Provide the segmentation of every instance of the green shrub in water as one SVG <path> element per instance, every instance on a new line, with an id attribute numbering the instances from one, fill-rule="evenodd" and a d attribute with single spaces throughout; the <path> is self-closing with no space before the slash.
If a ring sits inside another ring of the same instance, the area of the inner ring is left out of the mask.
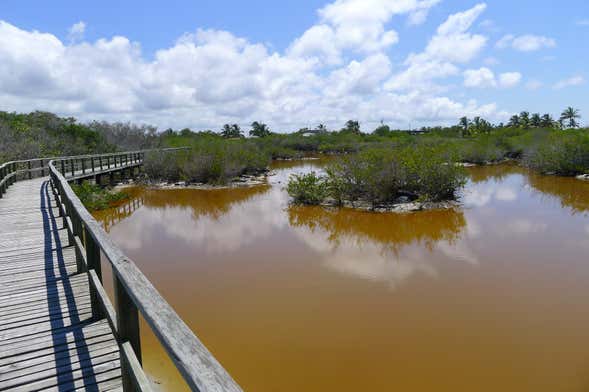
<path id="1" fill-rule="evenodd" d="M 79 185 L 73 184 L 71 187 L 80 200 L 89 211 L 94 211 L 108 208 L 120 201 L 127 199 L 129 196 L 124 192 L 117 192 L 104 188 L 102 188 L 98 185 L 85 181 Z"/>
<path id="2" fill-rule="evenodd" d="M 293 203 L 300 204 L 317 205 L 324 201 L 328 194 L 328 189 L 325 177 L 319 176 L 314 172 L 304 174 L 293 174 L 289 179 L 286 189 L 288 193 L 293 199 Z"/>

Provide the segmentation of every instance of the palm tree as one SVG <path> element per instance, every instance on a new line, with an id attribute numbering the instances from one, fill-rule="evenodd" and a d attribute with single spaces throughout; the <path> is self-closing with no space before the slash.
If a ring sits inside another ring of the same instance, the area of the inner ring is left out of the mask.
<path id="1" fill-rule="evenodd" d="M 567 107 L 562 113 L 560 119 L 562 125 L 565 121 L 568 121 L 568 124 L 567 124 L 569 128 L 575 128 L 579 126 L 578 122 L 575 120 L 581 117 L 579 113 L 579 110 L 572 107 Z"/>
<path id="2" fill-rule="evenodd" d="M 529 112 L 525 111 L 522 111 L 519 116 L 520 123 L 520 127 L 524 128 L 525 129 L 529 128 L 530 124 Z"/>
<path id="3" fill-rule="evenodd" d="M 467 135 L 469 130 L 470 124 L 471 124 L 469 120 L 465 115 L 464 117 L 460 118 L 459 121 L 458 126 L 461 128 L 462 134 L 463 137 Z"/>
<path id="4" fill-rule="evenodd" d="M 345 128 L 341 131 L 348 132 L 355 134 L 359 134 L 361 133 L 360 129 L 360 125 L 358 121 L 354 120 L 348 120 L 346 123 Z"/>
<path id="5" fill-rule="evenodd" d="M 541 121 L 540 126 L 543 128 L 551 128 L 555 126 L 555 122 L 551 115 L 549 114 L 545 114 L 541 117 Z"/>
<path id="6" fill-rule="evenodd" d="M 531 126 L 534 127 L 540 127 L 542 122 L 541 117 L 539 113 L 535 113 L 533 114 L 532 115 L 530 121 Z"/>
<path id="7" fill-rule="evenodd" d="M 515 114 L 510 119 L 507 125 L 508 127 L 512 127 L 515 128 L 520 126 L 520 119 L 519 115 Z"/>
<path id="8" fill-rule="evenodd" d="M 224 138 L 238 138 L 242 136 L 241 131 L 241 130 L 238 124 L 231 124 L 233 125 L 228 124 L 224 124 L 221 134 Z"/>
<path id="9" fill-rule="evenodd" d="M 249 132 L 250 137 L 251 136 L 264 137 L 268 136 L 271 134 L 270 130 L 266 124 L 258 122 L 259 121 L 255 121 L 251 124 L 252 128 Z"/>

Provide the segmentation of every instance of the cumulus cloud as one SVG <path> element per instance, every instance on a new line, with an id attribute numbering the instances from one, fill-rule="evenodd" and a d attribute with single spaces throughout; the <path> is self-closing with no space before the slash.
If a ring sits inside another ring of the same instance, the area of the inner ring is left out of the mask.
<path id="1" fill-rule="evenodd" d="M 78 41 L 82 39 L 83 39 L 86 28 L 86 23 L 82 21 L 76 23 L 69 28 L 68 33 L 68 38 L 71 42 Z"/>
<path id="2" fill-rule="evenodd" d="M 468 10 L 451 15 L 438 28 L 435 35 L 431 38 L 423 52 L 409 55 L 405 62 L 407 68 L 402 72 L 396 74 L 385 84 L 385 88 L 391 91 L 400 90 L 413 90 L 417 89 L 433 91 L 438 88 L 432 81 L 456 75 L 460 72 L 457 64 L 466 63 L 473 59 L 483 48 L 486 43 L 486 38 L 480 35 L 473 35 L 467 31 L 485 9 L 486 5 L 481 3 Z"/>
<path id="3" fill-rule="evenodd" d="M 584 77 L 580 75 L 576 75 L 566 79 L 558 81 L 558 82 L 553 85 L 554 90 L 555 89 L 564 89 L 562 88 L 577 86 L 585 84 L 586 81 Z"/>
<path id="4" fill-rule="evenodd" d="M 336 128 L 350 118 L 358 118 L 367 128 L 384 120 L 394 125 L 405 126 L 410 122 L 425 124 L 454 121 L 463 115 L 496 118 L 503 115 L 493 103 L 481 104 L 472 99 L 462 103 L 444 95 L 448 87 L 440 82 L 446 78 L 462 74 L 460 68 L 476 57 L 486 45 L 486 37 L 468 31 L 487 6 L 481 3 L 468 10 L 451 15 L 439 27 L 420 53 L 411 53 L 402 64 L 394 64 L 384 50 L 398 40 L 397 33 L 387 27 L 394 15 L 405 15 L 408 23 L 418 23 L 439 0 L 405 0 L 393 1 L 337 0 L 318 11 L 319 22 L 307 30 L 283 52 L 272 51 L 264 44 L 254 43 L 225 31 L 201 29 L 182 36 L 170 47 L 159 49 L 149 61 L 142 53 L 140 44 L 120 36 L 90 42 L 79 39 L 64 43 L 52 34 L 24 30 L 5 22 L 0 22 L 0 105 L 7 110 L 26 111 L 40 109 L 83 118 L 146 122 L 163 127 L 184 127 L 216 129 L 226 122 L 247 124 L 254 120 L 264 120 L 278 133 L 321 122 Z M 86 28 L 82 21 L 70 30 L 81 36 Z M 501 75 L 496 78 L 496 85 L 503 83 Z"/>
<path id="5" fill-rule="evenodd" d="M 329 64 L 336 64 L 342 61 L 341 55 L 344 50 L 350 50 L 362 53 L 368 53 L 382 50 L 395 44 L 399 41 L 398 33 L 394 30 L 385 28 L 386 23 L 395 15 L 409 14 L 409 24 L 419 24 L 424 22 L 430 8 L 437 4 L 440 0 L 404 0 L 400 1 L 378 0 L 336 0 L 318 11 L 320 18 L 320 23 L 313 26 L 304 32 L 302 36 L 295 40 L 288 51 L 291 56 L 313 58 L 319 61 L 323 59 Z"/>
<path id="6" fill-rule="evenodd" d="M 496 82 L 494 73 L 488 68 L 483 67 L 477 70 L 466 70 L 464 73 L 464 85 L 467 87 L 479 88 L 490 87 L 496 87 Z"/>
<path id="7" fill-rule="evenodd" d="M 517 85 L 518 85 L 522 78 L 522 77 L 521 73 L 517 72 L 506 72 L 508 73 L 503 73 L 499 75 L 498 83 L 500 87 L 507 88 L 513 87 Z"/>
<path id="8" fill-rule="evenodd" d="M 486 67 L 483 67 L 479 69 L 472 69 L 464 71 L 464 86 L 472 88 L 493 88 L 495 87 L 508 88 L 516 86 L 521 81 L 522 75 L 517 72 L 500 73 L 497 79 L 493 71 Z"/>
<path id="9" fill-rule="evenodd" d="M 515 36 L 510 34 L 504 36 L 496 43 L 496 47 L 502 49 L 510 47 L 518 51 L 527 52 L 536 51 L 545 48 L 552 48 L 556 46 L 556 41 L 552 38 L 536 35 L 529 34 L 520 36 Z"/>

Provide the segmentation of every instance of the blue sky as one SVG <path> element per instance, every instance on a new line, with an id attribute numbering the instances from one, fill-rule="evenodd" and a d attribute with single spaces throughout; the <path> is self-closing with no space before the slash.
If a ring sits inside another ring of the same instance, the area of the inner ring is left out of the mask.
<path id="1" fill-rule="evenodd" d="M 523 110 L 548 112 L 556 116 L 566 105 L 580 108 L 585 125 L 589 116 L 588 75 L 589 3 L 581 0 L 561 2 L 558 9 L 549 1 L 385 0 L 285 1 L 200 1 L 170 0 L 165 2 L 129 1 L 80 2 L 56 0 L 47 8 L 32 0 L 4 0 L 0 21 L 0 110 L 48 110 L 85 119 L 126 120 L 156 124 L 162 129 L 169 126 L 218 129 L 225 121 L 247 124 L 255 119 L 269 123 L 276 131 L 287 131 L 323 122 L 335 128 L 354 117 L 368 128 L 382 120 L 395 126 L 449 124 L 461 115 L 481 115 L 494 121 L 504 121 L 511 113 Z"/>

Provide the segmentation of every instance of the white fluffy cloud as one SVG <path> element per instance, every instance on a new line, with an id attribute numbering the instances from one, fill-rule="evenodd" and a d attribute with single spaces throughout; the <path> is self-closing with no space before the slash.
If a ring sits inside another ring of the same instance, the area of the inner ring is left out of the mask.
<path id="1" fill-rule="evenodd" d="M 522 75 L 517 72 L 500 73 L 497 78 L 492 70 L 486 67 L 483 67 L 479 69 L 472 69 L 464 71 L 464 86 L 471 88 L 492 88 L 496 87 L 505 88 L 515 87 L 521 81 Z"/>
<path id="2" fill-rule="evenodd" d="M 586 81 L 584 77 L 579 75 L 578 75 L 559 81 L 552 86 L 556 89 L 562 89 L 568 87 L 578 86 L 584 84 L 585 84 Z"/>
<path id="3" fill-rule="evenodd" d="M 469 10 L 450 15 L 444 23 L 439 26 L 435 35 L 431 38 L 423 52 L 417 54 L 413 53 L 405 61 L 406 69 L 395 75 L 385 84 L 385 88 L 391 91 L 416 90 L 430 91 L 440 89 L 433 81 L 459 74 L 459 67 L 455 64 L 467 63 L 480 53 L 486 43 L 486 37 L 471 34 L 467 31 L 486 8 L 486 4 L 479 4 Z"/>
<path id="4" fill-rule="evenodd" d="M 492 87 L 496 87 L 495 75 L 489 68 L 483 67 L 477 70 L 466 70 L 464 73 L 464 84 L 466 87 L 477 88 Z"/>
<path id="5" fill-rule="evenodd" d="M 315 25 L 305 31 L 301 37 L 295 40 L 288 51 L 291 56 L 313 58 L 319 61 L 326 61 L 330 64 L 339 64 L 342 60 L 342 51 L 349 50 L 362 53 L 376 52 L 387 48 L 399 41 L 398 33 L 394 30 L 384 27 L 394 15 L 409 14 L 409 24 L 416 24 L 423 23 L 430 8 L 437 4 L 441 0 L 398 0 L 394 1 L 386 0 L 336 0 L 318 11 L 320 18 L 320 24 Z"/>
<path id="6" fill-rule="evenodd" d="M 27 111 L 38 109 L 89 119 L 126 120 L 151 123 L 162 127 L 218 128 L 225 122 L 247 124 L 254 120 L 266 121 L 276 131 L 288 131 L 322 122 L 337 128 L 349 118 L 357 118 L 368 128 L 383 120 L 397 126 L 407 126 L 409 122 L 424 124 L 455 121 L 457 117 L 479 115 L 493 119 L 503 115 L 494 103 L 480 104 L 472 99 L 462 103 L 444 94 L 450 87 L 445 79 L 462 74 L 461 68 L 478 56 L 486 45 L 487 38 L 468 31 L 487 5 L 479 4 L 468 10 L 451 15 L 439 27 L 422 52 L 410 54 L 402 64 L 394 63 L 387 51 L 400 38 L 388 25 L 394 16 L 404 16 L 409 24 L 422 23 L 429 10 L 440 0 L 337 0 L 318 11 L 318 23 L 307 30 L 282 53 L 271 51 L 265 44 L 253 43 L 225 31 L 201 30 L 181 36 L 171 47 L 159 49 L 150 61 L 142 54 L 140 44 L 121 36 L 89 42 L 77 39 L 64 43 L 52 34 L 24 30 L 5 22 L 0 22 L 0 106 L 6 110 Z M 497 86 L 508 85 L 515 75 L 503 74 L 493 78 Z M 81 37 L 85 29 L 84 23 L 73 25 L 71 31 Z"/>
<path id="7" fill-rule="evenodd" d="M 522 75 L 518 72 L 506 72 L 508 73 L 503 73 L 499 75 L 498 82 L 499 86 L 505 88 L 509 88 L 518 85 L 522 78 Z"/>
<path id="8" fill-rule="evenodd" d="M 520 36 L 515 36 L 510 34 L 504 36 L 497 42 L 496 47 L 502 49 L 510 47 L 518 51 L 527 52 L 536 51 L 545 48 L 552 48 L 556 46 L 556 41 L 552 38 L 536 35 L 529 34 Z"/>

